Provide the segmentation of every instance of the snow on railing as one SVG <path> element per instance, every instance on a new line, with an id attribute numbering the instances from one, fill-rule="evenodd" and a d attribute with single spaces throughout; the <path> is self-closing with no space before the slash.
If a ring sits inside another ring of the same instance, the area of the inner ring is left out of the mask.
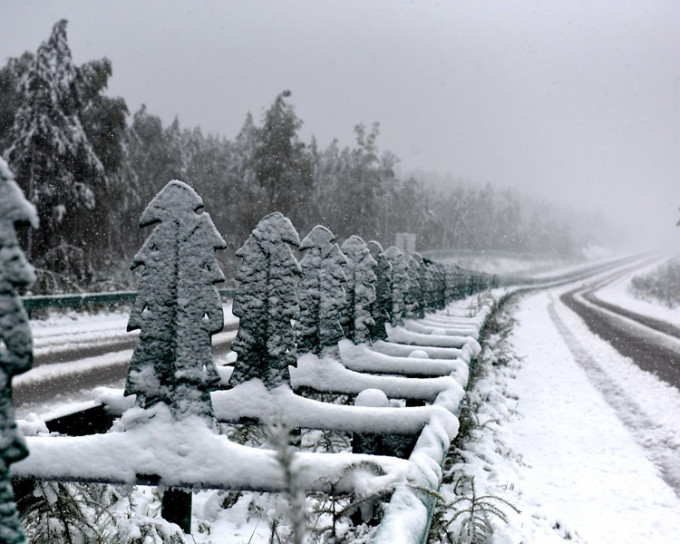
<path id="1" fill-rule="evenodd" d="M 479 353 L 478 335 L 490 306 L 470 306 L 462 299 L 496 284 L 495 277 L 437 263 L 352 237 L 339 249 L 330 230 L 317 226 L 302 242 L 289 220 L 277 212 L 262 219 L 237 255 L 244 260 L 237 276 L 240 286 L 234 294 L 233 313 L 240 318 L 238 334 L 231 348 L 237 355 L 234 366 L 215 368 L 210 352 L 211 336 L 222 327 L 222 313 L 216 283 L 224 279 L 213 255 L 224 246 L 197 194 L 183 182 L 173 181 L 147 206 L 139 224 L 156 226 L 132 264 L 146 267 L 133 303 L 128 330 L 141 329 L 124 392 L 100 392 L 99 400 L 122 414 L 108 433 L 86 436 L 29 436 L 32 456 L 13 467 L 13 476 L 36 479 L 162 485 L 167 488 L 165 495 L 184 500 L 185 512 L 162 511 L 189 533 L 191 494 L 175 488 L 210 488 L 284 492 L 286 483 L 276 452 L 239 445 L 216 433 L 216 422 L 284 423 L 290 427 L 344 431 L 371 443 L 370 436 L 394 436 L 380 444 L 405 444 L 398 437 L 417 437 L 413 451 L 404 459 L 371 453 L 295 453 L 293 467 L 300 484 L 306 491 L 345 492 L 366 496 L 381 490 L 394 492 L 376 542 L 424 541 L 433 500 L 423 489 L 437 490 L 441 482 L 441 464 L 458 429 L 457 416 L 473 358 Z M 337 405 L 304 397 L 304 391 L 364 396 L 367 390 L 378 390 L 384 398 L 408 400 L 406 408 L 388 400 L 388 405 Z M 347 468 L 365 462 L 379 468 L 379 474 L 351 476 Z M 288 246 L 298 246 L 307 253 L 299 264 Z M 410 527 L 402 527 L 406 508 Z M 418 536 L 408 540 L 415 527 Z"/>

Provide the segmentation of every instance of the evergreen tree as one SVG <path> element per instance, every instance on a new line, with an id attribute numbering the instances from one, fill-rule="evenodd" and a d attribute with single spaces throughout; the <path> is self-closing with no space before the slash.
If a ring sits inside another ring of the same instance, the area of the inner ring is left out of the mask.
<path id="1" fill-rule="evenodd" d="M 297 366 L 295 335 L 291 320 L 298 319 L 299 309 L 296 291 L 301 269 L 289 246 L 300 246 L 299 235 L 290 221 L 279 212 L 274 212 L 261 220 L 243 246 L 236 253 L 243 261 L 236 278 L 240 285 L 233 303 L 233 313 L 240 318 L 238 334 L 232 345 L 232 349 L 238 356 L 229 384 L 234 386 L 252 379 L 260 379 L 269 390 L 290 381 L 288 366 Z"/>
<path id="2" fill-rule="evenodd" d="M 372 257 L 377 263 L 374 270 L 376 275 L 375 293 L 376 297 L 374 302 L 371 306 L 371 315 L 374 323 L 370 328 L 370 333 L 371 341 L 384 340 L 387 338 L 387 334 L 385 324 L 389 322 L 392 309 L 392 266 L 385 256 L 381 246 L 377 241 L 369 241 L 367 245 Z"/>
<path id="3" fill-rule="evenodd" d="M 341 319 L 346 303 L 344 285 L 346 280 L 343 268 L 347 261 L 337 244 L 334 243 L 335 237 L 326 227 L 318 225 L 301 241 L 300 247 L 305 253 L 300 263 L 301 269 L 301 277 L 298 292 L 300 308 L 300 316 L 298 324 L 297 345 L 298 351 L 319 354 L 325 348 L 335 346 L 344 335 Z"/>
<path id="4" fill-rule="evenodd" d="M 346 282 L 345 287 L 347 298 L 347 318 L 344 324 L 345 330 L 345 336 L 356 344 L 371 342 L 371 330 L 375 324 L 371 312 L 372 307 L 376 300 L 376 288 L 377 278 L 375 271 L 378 264 L 372 256 L 371 252 L 364 241 L 359 236 L 350 236 L 340 248 L 347 258 L 345 269 Z"/>
<path id="5" fill-rule="evenodd" d="M 82 90 L 67 41 L 66 32 L 67 21 L 62 20 L 55 25 L 49 39 L 41 45 L 23 76 L 20 84 L 21 104 L 15 115 L 9 138 L 11 145 L 5 154 L 16 173 L 17 181 L 37 208 L 42 228 L 34 233 L 30 230 L 27 247 L 29 258 L 35 258 L 43 265 L 50 265 L 50 261 L 59 261 L 64 272 L 77 265 L 77 275 L 87 275 L 87 270 L 72 261 L 74 257 L 81 260 L 85 247 L 77 242 L 79 233 L 88 225 L 85 219 L 95 206 L 95 188 L 105 182 L 104 168 L 87 136 L 80 119 L 83 109 Z"/>
<path id="6" fill-rule="evenodd" d="M 398 326 L 403 324 L 406 313 L 406 298 L 409 288 L 409 265 L 405 254 L 395 246 L 391 246 L 383 254 L 392 267 L 391 286 L 391 303 L 390 322 L 392 326 Z"/>
<path id="7" fill-rule="evenodd" d="M 33 206 L 24 198 L 4 160 L 0 159 L 0 386 L 0 542 L 8 544 L 24 544 L 25 538 L 16 509 L 9 471 L 10 464 L 25 458 L 28 454 L 25 442 L 17 428 L 12 399 L 12 377 L 30 369 L 33 360 L 31 331 L 28 318 L 17 292 L 17 288 L 29 286 L 35 279 L 33 270 L 26 260 L 20 248 L 15 227 L 20 224 L 30 224 L 37 228 L 37 215 Z"/>
<path id="8" fill-rule="evenodd" d="M 220 380 L 212 360 L 211 336 L 223 328 L 222 304 L 215 284 L 225 280 L 215 258 L 215 250 L 224 248 L 225 244 L 207 213 L 198 213 L 204 203 L 191 187 L 179 181 L 171 181 L 147 206 L 140 220 L 140 227 L 156 225 L 132 263 L 132 267 L 144 266 L 137 296 L 130 315 L 128 330 L 140 329 L 140 338 L 133 355 L 126 383 L 125 395 L 136 394 L 138 406 L 147 407 L 161 401 L 169 405 L 177 416 L 196 414 L 212 420 L 212 408 L 208 391 Z"/>
<path id="9" fill-rule="evenodd" d="M 283 213 L 290 216 L 295 223 L 305 227 L 319 215 L 313 209 L 314 203 L 312 199 L 314 184 L 312 157 L 304 143 L 300 141 L 297 133 L 303 123 L 296 115 L 292 106 L 284 101 L 292 94 L 286 90 L 279 94 L 271 107 L 265 114 L 263 126 L 257 130 L 251 165 L 254 171 L 258 183 L 263 189 L 270 210 L 279 210 Z"/>

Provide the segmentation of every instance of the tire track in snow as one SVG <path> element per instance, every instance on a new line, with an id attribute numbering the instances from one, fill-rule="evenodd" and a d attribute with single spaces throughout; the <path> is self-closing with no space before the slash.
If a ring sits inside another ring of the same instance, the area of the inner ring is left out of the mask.
<path id="1" fill-rule="evenodd" d="M 680 466 L 678 459 L 680 452 L 671 446 L 675 441 L 673 432 L 647 417 L 642 407 L 629 396 L 607 373 L 598 363 L 559 316 L 555 308 L 555 303 L 551 302 L 548 307 L 549 315 L 559 333 L 564 339 L 575 360 L 584 371 L 588 378 L 612 408 L 650 460 L 658 468 L 663 479 L 680 498 Z"/>

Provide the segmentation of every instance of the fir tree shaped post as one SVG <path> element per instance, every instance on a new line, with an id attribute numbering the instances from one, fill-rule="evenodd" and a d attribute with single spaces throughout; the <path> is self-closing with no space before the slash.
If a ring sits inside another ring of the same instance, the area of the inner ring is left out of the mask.
<path id="1" fill-rule="evenodd" d="M 0 158 L 0 380 L 0 542 L 7 544 L 21 544 L 26 542 L 14 501 L 14 495 L 9 475 L 9 465 L 26 457 L 28 453 L 24 440 L 17 429 L 12 399 L 12 377 L 30 369 L 33 360 L 31 332 L 27 315 L 16 291 L 18 287 L 30 285 L 35 279 L 33 269 L 25 259 L 19 245 L 15 227 L 19 224 L 29 224 L 36 228 L 38 223 L 36 210 L 24 197 L 6 163 Z"/>
<path id="2" fill-rule="evenodd" d="M 301 261 L 301 277 L 299 289 L 300 317 L 298 325 L 298 351 L 309 352 L 319 355 L 325 348 L 334 347 L 344 336 L 341 320 L 346 304 L 344 285 L 346 280 L 343 268 L 347 260 L 336 243 L 334 235 L 325 226 L 317 225 L 301 242 L 300 247 L 305 253 Z"/>
<path id="3" fill-rule="evenodd" d="M 295 335 L 291 321 L 298 318 L 299 308 L 296 291 L 301 268 L 291 251 L 290 245 L 297 247 L 300 243 L 298 233 L 288 219 L 279 212 L 275 212 L 262 218 L 244 245 L 235 254 L 244 260 L 235 278 L 241 283 L 233 303 L 233 313 L 240 318 L 238 334 L 232 345 L 232 349 L 238 356 L 229 384 L 233 386 L 258 378 L 270 390 L 290 380 L 288 366 L 297 366 Z"/>
<path id="4" fill-rule="evenodd" d="M 377 277 L 374 271 L 378 265 L 366 244 L 359 236 L 352 236 L 343 243 L 341 249 L 348 261 L 345 266 L 347 305 L 345 331 L 345 335 L 356 344 L 371 342 L 371 330 L 375 323 L 372 317 L 371 310 L 372 306 L 376 300 L 376 289 Z"/>
<path id="5" fill-rule="evenodd" d="M 209 392 L 219 379 L 212 359 L 211 336 L 223 328 L 222 305 L 215 284 L 225 280 L 215 257 L 215 251 L 226 246 L 207 213 L 199 213 L 204 203 L 192 188 L 177 180 L 168 183 L 149 204 L 144 211 L 140 220 L 140 227 L 157 225 L 133 260 L 132 267 L 144 266 L 136 299 L 130 314 L 128 330 L 140 329 L 140 338 L 132 357 L 125 390 L 125 395 L 136 394 L 138 406 L 148 407 L 158 402 L 164 402 L 170 406 L 176 416 L 199 415 L 212 422 L 213 415 Z"/>
<path id="6" fill-rule="evenodd" d="M 405 254 L 395 246 L 392 246 L 384 252 L 385 257 L 392 266 L 391 298 L 392 302 L 392 306 L 390 314 L 390 324 L 395 327 L 403 324 L 406 313 L 406 297 L 409 287 L 409 266 Z"/>
<path id="7" fill-rule="evenodd" d="M 423 259 L 421 255 L 417 253 L 406 252 L 405 254 L 409 268 L 409 288 L 407 294 L 407 316 L 419 319 L 424 318 L 426 305 L 425 298 L 427 287 L 425 283 Z"/>
<path id="8" fill-rule="evenodd" d="M 376 241 L 369 241 L 367 247 L 377 264 L 376 268 L 374 269 L 377 279 L 375 288 L 376 296 L 375 302 L 371 305 L 371 313 L 374 323 L 370 328 L 371 341 L 384 340 L 387 338 L 387 333 L 384 325 L 389 322 L 392 309 L 392 297 L 391 293 L 392 275 L 392 266 L 385 256 L 381 245 Z"/>

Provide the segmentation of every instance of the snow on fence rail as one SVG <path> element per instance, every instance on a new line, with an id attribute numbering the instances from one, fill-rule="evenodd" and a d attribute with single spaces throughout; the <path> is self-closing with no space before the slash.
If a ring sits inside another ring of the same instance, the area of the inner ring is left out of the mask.
<path id="1" fill-rule="evenodd" d="M 453 303 L 496 284 L 496 278 L 435 262 L 351 237 L 340 250 L 328 228 L 316 227 L 302 242 L 289 220 L 277 212 L 262 219 L 237 255 L 244 260 L 237 276 L 240 286 L 234 295 L 233 313 L 241 319 L 232 349 L 237 355 L 234 366 L 216 367 L 210 351 L 211 336 L 223 328 L 222 305 L 215 284 L 224 280 L 214 253 L 225 246 L 196 193 L 183 182 L 172 181 L 152 200 L 142 215 L 140 226 L 155 226 L 132 265 L 145 267 L 130 315 L 128 330 L 140 329 L 124 391 L 99 391 L 99 400 L 120 416 L 108 433 L 85 436 L 28 436 L 31 456 L 13 466 L 13 477 L 111 483 L 142 483 L 165 486 L 163 513 L 189 532 L 190 493 L 176 488 L 197 489 L 206 488 L 286 492 L 290 470 L 304 490 L 371 496 L 379 491 L 393 492 L 375 542 L 422 542 L 427 533 L 433 498 L 422 489 L 438 490 L 444 457 L 458 430 L 457 416 L 471 362 L 481 348 L 476 339 L 490 305 Z M 352 433 L 361 452 L 327 453 L 294 452 L 290 467 L 284 467 L 276 451 L 239 445 L 216 431 L 219 422 L 244 422 L 267 424 L 282 422 L 294 428 L 327 429 Z M 310 391 L 358 396 L 354 406 L 332 404 L 304 396 Z M 401 437 L 413 437 L 416 447 L 403 460 L 383 450 L 393 444 L 403 450 Z M 412 399 L 419 406 L 404 406 L 388 399 Z M 373 472 L 347 470 L 361 464 L 373 466 Z M 290 249 L 298 246 L 305 254 L 299 263 Z M 185 509 L 173 510 L 179 498 Z"/>

